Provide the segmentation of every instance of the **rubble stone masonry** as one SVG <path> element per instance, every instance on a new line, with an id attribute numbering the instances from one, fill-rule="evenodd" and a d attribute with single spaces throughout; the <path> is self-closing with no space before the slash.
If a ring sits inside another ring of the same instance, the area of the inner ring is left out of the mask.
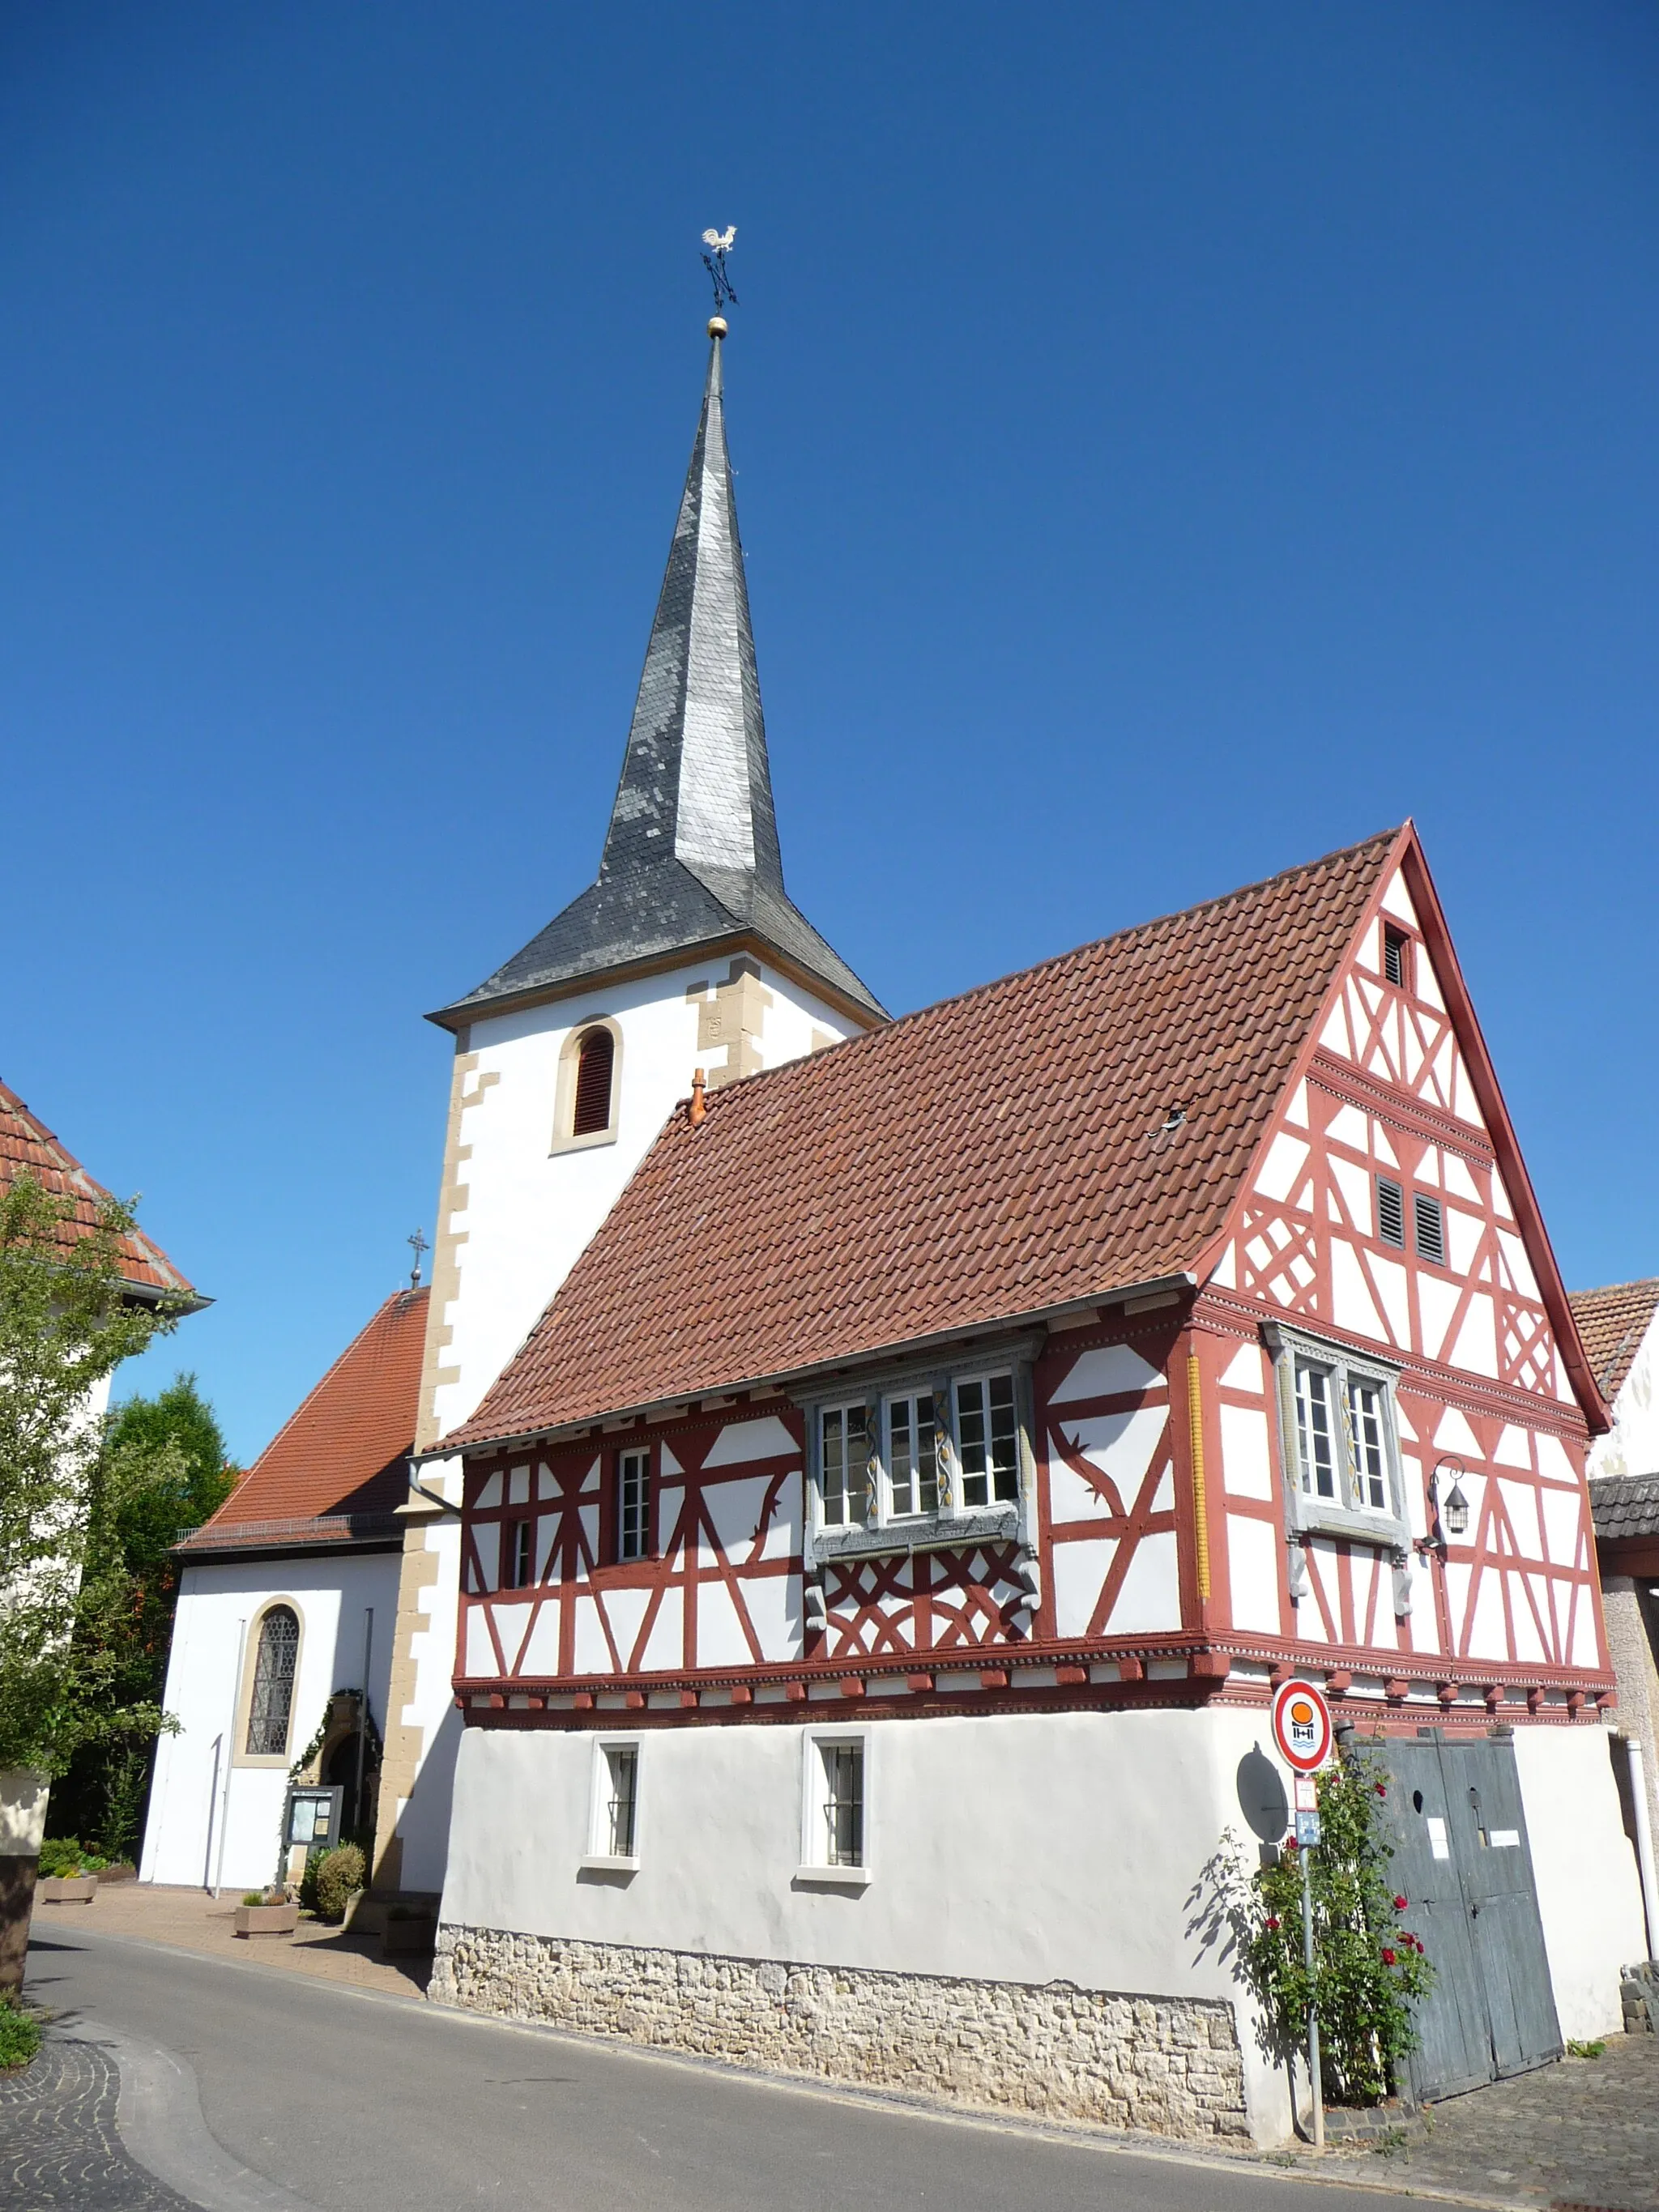
<path id="1" fill-rule="evenodd" d="M 1186 2138 L 1249 2136 L 1235 2014 L 1226 2002 L 1115 1994 L 1055 1982 L 1042 1986 L 704 1955 L 447 1925 L 440 1929 L 429 1996 L 435 2002 L 779 2072 Z"/>

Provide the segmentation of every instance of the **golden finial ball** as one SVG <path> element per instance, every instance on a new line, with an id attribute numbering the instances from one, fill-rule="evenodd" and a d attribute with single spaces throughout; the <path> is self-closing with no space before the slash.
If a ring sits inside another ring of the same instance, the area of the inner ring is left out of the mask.
<path id="1" fill-rule="evenodd" d="M 724 317 L 717 314 L 711 317 L 708 325 L 708 331 L 711 338 L 723 339 L 728 331 L 728 324 Z"/>

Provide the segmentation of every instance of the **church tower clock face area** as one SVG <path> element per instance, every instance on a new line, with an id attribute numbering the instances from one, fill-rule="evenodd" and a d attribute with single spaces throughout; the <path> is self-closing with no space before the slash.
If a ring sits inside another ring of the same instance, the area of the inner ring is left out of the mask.
<path id="1" fill-rule="evenodd" d="M 722 319 L 713 324 L 702 404 L 596 880 L 483 983 L 429 1017 L 456 1038 L 417 1436 L 423 1487 L 459 1504 L 459 1466 L 442 1454 L 442 1438 L 471 1415 L 585 1249 L 670 1115 L 701 1079 L 710 1091 L 829 1047 L 885 1021 L 882 1006 L 788 898 L 785 885 L 725 422 Z M 441 1878 L 448 1795 L 434 1789 L 431 1828 L 420 1817 L 415 1778 L 448 1711 L 459 1559 L 453 1521 L 415 1501 L 405 1565 L 381 1846 L 407 1885 L 436 1887 Z M 399 1796 L 406 1801 L 399 1838 L 390 1832 Z"/>

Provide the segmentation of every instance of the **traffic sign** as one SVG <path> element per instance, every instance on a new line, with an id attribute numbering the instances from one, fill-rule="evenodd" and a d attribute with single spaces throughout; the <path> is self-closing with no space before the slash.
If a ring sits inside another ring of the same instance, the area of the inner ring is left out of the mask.
<path id="1" fill-rule="evenodd" d="M 1333 1726 L 1329 1707 L 1322 1693 L 1306 1681 L 1294 1680 L 1282 1684 L 1273 1697 L 1272 1725 L 1276 1747 L 1287 1763 L 1298 1773 L 1311 1773 L 1323 1764 L 1332 1747 Z"/>

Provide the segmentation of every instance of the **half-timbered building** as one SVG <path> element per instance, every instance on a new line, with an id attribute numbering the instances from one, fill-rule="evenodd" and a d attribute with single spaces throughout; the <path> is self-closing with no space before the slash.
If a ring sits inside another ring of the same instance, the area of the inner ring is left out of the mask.
<path id="1" fill-rule="evenodd" d="M 454 1708 L 463 1728 L 434 1990 L 453 2000 L 785 2068 L 1189 2132 L 1282 2133 L 1289 2112 L 1206 1907 L 1216 1851 L 1259 1786 L 1271 1689 L 1293 1670 L 1322 1682 L 1346 1723 L 1386 1744 L 1492 1747 L 1514 1799 L 1499 1813 L 1403 1797 L 1401 1845 L 1444 1859 L 1449 1822 L 1513 1877 L 1540 1940 L 1546 2040 L 1616 2025 L 1618 1966 L 1644 1947 L 1604 1723 L 1613 1693 L 1584 1478 L 1586 1446 L 1607 1422 L 1418 838 L 1410 825 L 679 1104 L 514 1357 L 442 1449 L 465 1471 Z"/>

